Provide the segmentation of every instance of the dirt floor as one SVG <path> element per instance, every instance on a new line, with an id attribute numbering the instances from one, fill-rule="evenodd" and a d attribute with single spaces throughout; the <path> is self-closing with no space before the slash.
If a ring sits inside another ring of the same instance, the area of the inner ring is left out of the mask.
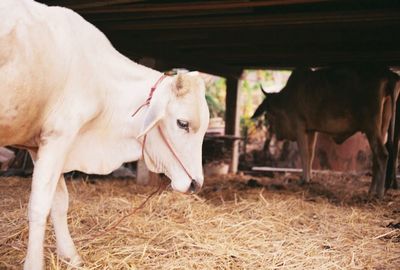
<path id="1" fill-rule="evenodd" d="M 276 175 L 275 179 L 244 176 L 228 176 L 206 179 L 206 185 L 199 195 L 185 195 L 167 190 L 155 196 L 139 211 L 124 220 L 114 229 L 99 236 L 101 232 L 142 202 L 156 188 L 137 186 L 133 180 L 104 179 L 94 180 L 69 180 L 70 202 L 69 222 L 72 236 L 85 263 L 81 269 L 400 269 L 400 191 L 390 191 L 383 201 L 367 200 L 366 193 L 371 177 L 320 172 L 314 176 L 313 184 L 298 187 L 295 175 Z M 31 179 L 15 178 L 0 178 L 0 269 L 21 269 L 25 253 L 28 233 L 26 211 Z M 56 255 L 54 234 L 49 224 L 45 248 L 47 269 L 68 269 L 67 264 Z"/>

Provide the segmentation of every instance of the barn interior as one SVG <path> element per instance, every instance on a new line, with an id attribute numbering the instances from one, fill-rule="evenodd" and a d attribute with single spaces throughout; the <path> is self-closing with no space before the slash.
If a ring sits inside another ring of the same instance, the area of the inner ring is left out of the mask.
<path id="1" fill-rule="evenodd" d="M 396 269 L 400 262 L 400 230 L 399 226 L 400 198 L 398 191 L 392 191 L 384 202 L 366 202 L 364 194 L 370 180 L 363 175 L 358 182 L 351 176 L 328 176 L 324 173 L 316 175 L 317 184 L 306 188 L 296 186 L 291 181 L 297 177 L 283 173 L 272 181 L 261 179 L 253 182 L 253 176 L 210 179 L 210 185 L 201 193 L 189 198 L 179 194 L 163 193 L 159 195 L 125 224 L 112 233 L 93 239 L 93 231 L 102 230 L 115 222 L 116 213 L 128 214 L 133 205 L 139 205 L 145 193 L 150 193 L 152 187 L 132 186 L 126 181 L 68 183 L 72 199 L 73 238 L 89 265 L 87 269 L 158 269 L 162 268 L 175 269 L 332 269 L 343 268 Z M 224 140 L 228 142 L 231 151 L 229 171 L 236 174 L 239 164 L 240 120 L 238 83 L 245 69 L 268 69 L 277 70 L 308 66 L 317 67 L 356 64 L 380 64 L 396 68 L 400 67 L 400 2 L 395 0 L 214 0 L 210 1 L 156 0 L 42 0 L 38 2 L 71 8 L 104 32 L 116 49 L 133 60 L 158 70 L 183 68 L 225 77 L 227 84 Z M 27 232 L 23 206 L 27 204 L 29 183 L 20 184 L 18 177 L 0 181 L 2 186 L 0 209 L 2 210 L 0 242 L 5 248 L 0 250 L 0 267 L 20 269 Z M 64 269 L 65 261 L 55 256 L 54 235 L 47 238 L 47 263 L 54 269 Z M 6 215 L 6 209 L 12 206 L 18 210 Z M 26 194 L 23 200 L 15 199 L 19 194 Z M 21 161 L 25 164 L 29 162 L 25 156 Z M 88 233 L 87 238 L 76 238 Z M 166 205 L 176 205 L 168 210 Z"/>
<path id="2" fill-rule="evenodd" d="M 169 70 L 173 68 L 182 68 L 199 71 L 220 76 L 226 78 L 225 125 L 224 136 L 220 136 L 228 145 L 230 156 L 229 172 L 238 172 L 239 160 L 240 118 L 238 110 L 238 82 L 245 69 L 292 69 L 298 67 L 317 67 L 354 64 L 380 64 L 395 67 L 400 66 L 400 36 L 395 33 L 400 25 L 400 3 L 394 0 L 377 1 L 335 0 L 276 0 L 192 1 L 157 1 L 123 0 L 100 1 L 88 0 L 51 0 L 42 2 L 49 5 L 58 5 L 73 9 L 105 33 L 117 50 L 137 62 L 159 70 Z"/>
<path id="3" fill-rule="evenodd" d="M 396 66 L 400 60 L 398 44 L 399 36 L 395 34 L 400 24 L 399 7 L 398 1 L 378 1 L 368 0 L 364 1 L 316 0 L 281 0 L 175 1 L 168 0 L 163 1 L 119 0 L 104 1 L 84 0 L 52 0 L 43 2 L 50 5 L 59 5 L 73 9 L 104 32 L 116 48 L 126 55 L 137 60 L 143 57 L 150 57 L 156 59 L 156 65 L 163 69 L 178 67 L 184 67 L 226 77 L 238 78 L 244 68 L 277 68 L 301 66 L 320 66 L 336 64 L 376 62 Z"/>

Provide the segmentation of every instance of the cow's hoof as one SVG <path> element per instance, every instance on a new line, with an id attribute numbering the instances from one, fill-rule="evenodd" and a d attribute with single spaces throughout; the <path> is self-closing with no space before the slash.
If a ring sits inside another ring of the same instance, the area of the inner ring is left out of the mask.
<path id="1" fill-rule="evenodd" d="M 23 269 L 26 270 L 44 270 L 44 263 L 41 259 L 37 260 L 32 260 L 27 258 L 25 261 Z"/>
<path id="2" fill-rule="evenodd" d="M 78 255 L 76 255 L 76 256 L 70 259 L 69 262 L 72 266 L 76 267 L 80 267 L 83 266 L 83 262 L 80 256 Z"/>
<path id="3" fill-rule="evenodd" d="M 311 183 L 309 182 L 311 181 L 308 181 L 304 179 L 300 179 L 299 181 L 299 185 L 301 186 L 305 186 Z"/>
<path id="4" fill-rule="evenodd" d="M 375 199 L 375 195 L 376 195 L 374 191 L 373 193 L 370 189 L 368 192 L 367 199 L 369 201 L 373 201 Z"/>
<path id="5" fill-rule="evenodd" d="M 376 191 L 377 192 L 368 192 L 368 202 L 376 202 L 382 200 L 384 196 L 384 192 L 381 193 Z"/>
<path id="6" fill-rule="evenodd" d="M 385 194 L 384 189 L 381 190 L 377 191 L 377 194 L 376 195 L 379 200 L 382 200 L 384 197 L 384 192 Z"/>
<path id="7" fill-rule="evenodd" d="M 392 188 L 395 190 L 399 189 L 398 185 L 397 180 L 394 180 L 392 184 Z"/>
<path id="8" fill-rule="evenodd" d="M 376 195 L 376 188 L 372 186 L 371 185 L 368 191 L 368 200 L 372 200 Z"/>
<path id="9" fill-rule="evenodd" d="M 83 266 L 83 262 L 81 258 L 77 253 L 76 255 L 71 257 L 67 257 L 61 256 L 68 265 L 69 266 L 73 268 L 78 268 Z"/>

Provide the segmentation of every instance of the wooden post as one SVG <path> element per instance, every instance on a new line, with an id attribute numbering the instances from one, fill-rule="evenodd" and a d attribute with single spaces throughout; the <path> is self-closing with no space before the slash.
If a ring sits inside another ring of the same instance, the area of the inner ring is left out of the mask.
<path id="1" fill-rule="evenodd" d="M 137 163 L 137 178 L 136 180 L 138 184 L 143 185 L 157 185 L 158 182 L 161 181 L 161 177 L 157 174 L 150 171 L 148 169 L 143 159 L 139 159 Z M 138 61 L 140 65 L 141 64 L 150 68 L 156 68 L 156 60 L 152 58 L 143 57 Z"/>
<path id="2" fill-rule="evenodd" d="M 227 135 L 240 136 L 240 126 L 239 103 L 238 83 L 238 79 L 234 78 L 227 78 L 226 108 L 225 117 L 225 134 Z M 229 170 L 230 173 L 237 173 L 239 160 L 239 140 L 232 140 L 229 146 L 231 149 L 232 156 L 231 157 L 231 162 Z"/>
<path id="3" fill-rule="evenodd" d="M 144 160 L 143 159 L 139 159 L 137 163 L 137 173 L 136 180 L 137 184 L 143 185 L 147 185 L 149 182 L 149 176 L 150 172 L 145 164 Z"/>

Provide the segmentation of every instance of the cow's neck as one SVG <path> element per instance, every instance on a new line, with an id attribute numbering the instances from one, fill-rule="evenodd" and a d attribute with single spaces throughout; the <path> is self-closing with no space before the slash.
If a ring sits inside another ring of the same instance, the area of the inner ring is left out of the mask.
<path id="1" fill-rule="evenodd" d="M 94 173 L 107 174 L 119 167 L 122 163 L 136 160 L 140 158 L 142 153 L 142 139 L 137 139 L 142 127 L 147 110 L 146 106 L 132 118 L 132 115 L 137 108 L 145 102 L 149 93 L 151 88 L 162 74 L 162 73 L 139 65 L 132 62 L 118 70 L 114 69 L 103 82 L 108 83 L 105 88 L 105 96 L 99 95 L 99 100 L 102 105 L 103 111 L 96 119 L 88 124 L 87 129 L 91 133 L 87 136 L 84 129 L 78 138 L 66 160 L 65 171 L 78 170 L 88 173 Z M 165 82 L 155 91 L 161 91 L 165 90 Z M 90 145 L 101 145 L 101 147 L 90 147 Z M 95 126 L 101 126 L 101 129 L 96 129 Z M 125 69 L 128 65 L 129 70 Z"/>
<path id="2" fill-rule="evenodd" d="M 156 83 L 163 74 L 160 72 L 146 67 L 133 62 L 132 65 L 132 77 L 130 77 L 130 84 L 132 85 L 132 89 L 135 93 L 135 99 L 139 104 L 143 104 L 148 97 L 150 93 L 151 89 Z"/>
<path id="3" fill-rule="evenodd" d="M 134 136 L 138 135 L 144 119 L 145 113 L 147 110 L 147 106 L 143 107 L 133 118 L 131 116 L 140 106 L 144 104 L 149 95 L 151 89 L 158 80 L 163 74 L 160 72 L 130 61 L 124 63 L 128 65 L 120 65 L 121 69 L 117 72 L 113 71 L 115 77 L 113 81 L 117 84 L 107 88 L 110 89 L 106 95 L 113 98 L 107 98 L 105 102 L 110 106 L 110 109 L 116 112 L 115 119 L 113 120 L 118 122 L 127 117 L 129 118 L 130 129 L 133 133 Z M 167 77 L 157 88 L 156 92 L 165 91 L 165 83 L 168 79 Z M 115 100 L 119 100 L 116 104 Z M 125 123 L 119 123 L 123 125 Z"/>

